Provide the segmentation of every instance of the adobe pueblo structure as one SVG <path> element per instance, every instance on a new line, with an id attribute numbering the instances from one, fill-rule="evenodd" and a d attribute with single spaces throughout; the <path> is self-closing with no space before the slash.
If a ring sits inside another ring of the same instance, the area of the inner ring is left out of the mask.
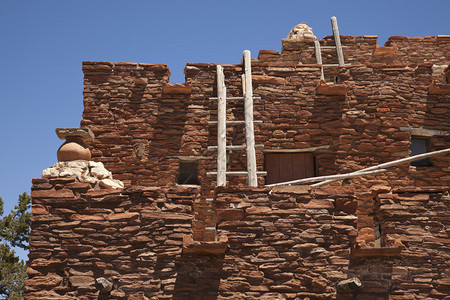
<path id="1" fill-rule="evenodd" d="M 340 36 L 333 18 L 333 35 L 317 40 L 308 24 L 298 24 L 282 42 L 282 51 L 261 50 L 255 59 L 245 50 L 242 64 L 188 63 L 185 69 L 186 83 L 169 83 L 170 72 L 166 64 L 93 62 L 84 62 L 84 110 L 80 128 L 58 128 L 58 137 L 67 140 L 58 152 L 59 162 L 43 172 L 43 178 L 32 179 L 33 213 L 28 274 L 24 295 L 27 299 L 442 299 L 450 296 L 450 155 L 450 36 L 390 37 L 383 47 L 377 46 L 377 36 Z"/>

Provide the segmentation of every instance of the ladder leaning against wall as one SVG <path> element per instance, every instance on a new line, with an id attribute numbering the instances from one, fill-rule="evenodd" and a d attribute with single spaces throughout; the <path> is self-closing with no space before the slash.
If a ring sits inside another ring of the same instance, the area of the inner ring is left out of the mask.
<path id="1" fill-rule="evenodd" d="M 343 49 L 348 47 L 341 45 L 341 42 L 338 28 L 337 19 L 334 15 L 331 20 L 333 35 L 335 43 L 335 46 L 325 46 L 321 47 L 319 41 L 317 40 L 314 41 L 314 47 L 309 47 L 315 49 L 316 60 L 317 64 L 322 65 L 321 70 L 321 80 L 325 80 L 324 73 L 324 67 L 333 67 L 344 66 L 345 64 L 344 60 Z M 338 64 L 322 64 L 322 55 L 321 50 L 324 48 L 335 48 L 338 60 Z M 329 84 L 333 84 L 335 82 L 329 82 Z"/>
<path id="2" fill-rule="evenodd" d="M 210 146 L 207 150 L 217 150 L 217 172 L 208 172 L 207 175 L 212 176 L 217 175 L 217 186 L 226 186 L 226 176 L 248 176 L 248 185 L 254 187 L 258 187 L 257 176 L 266 174 L 264 171 L 256 172 L 256 160 L 255 147 L 262 147 L 261 145 L 255 146 L 254 129 L 254 123 L 261 123 L 261 121 L 253 121 L 253 99 L 261 99 L 258 97 L 253 97 L 251 66 L 251 56 L 249 50 L 244 50 L 243 57 L 244 73 L 242 78 L 243 88 L 243 97 L 226 97 L 226 93 L 225 80 L 222 66 L 217 64 L 217 97 L 209 98 L 212 100 L 217 100 L 218 106 L 218 120 L 209 122 L 211 124 L 217 124 L 218 128 L 217 133 L 217 146 Z M 243 150 L 246 149 L 247 165 L 247 171 L 227 171 L 227 150 Z M 240 145 L 226 146 L 226 125 L 242 124 L 245 123 L 245 145 Z M 226 121 L 226 100 L 244 100 L 244 109 L 245 121 Z"/>

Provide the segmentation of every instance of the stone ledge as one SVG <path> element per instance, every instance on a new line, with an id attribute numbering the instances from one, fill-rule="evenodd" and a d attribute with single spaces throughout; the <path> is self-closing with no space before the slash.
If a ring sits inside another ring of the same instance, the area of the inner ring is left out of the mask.
<path id="1" fill-rule="evenodd" d="M 378 46 L 374 49 L 373 54 L 373 56 L 385 56 L 394 55 L 397 49 L 395 46 L 391 47 L 382 47 Z"/>
<path id="2" fill-rule="evenodd" d="M 90 141 L 94 140 L 94 133 L 88 128 L 82 127 L 84 128 L 56 128 L 55 131 L 59 139 L 64 140 L 68 138 L 69 137 L 78 137 L 86 141 Z"/>
<path id="3" fill-rule="evenodd" d="M 316 93 L 320 95 L 340 95 L 345 96 L 348 92 L 348 86 L 344 84 L 328 84 L 324 81 L 322 79 L 316 89 Z"/>
<path id="4" fill-rule="evenodd" d="M 192 90 L 192 86 L 182 83 L 166 83 L 168 84 L 164 85 L 162 90 L 163 94 L 191 94 Z"/>
<path id="5" fill-rule="evenodd" d="M 183 238 L 183 253 L 190 254 L 222 254 L 226 251 L 228 244 L 228 238 L 225 236 L 220 236 L 219 241 L 215 242 L 201 242 L 193 240 L 191 235 L 185 235 Z"/>
<path id="6" fill-rule="evenodd" d="M 429 95 L 430 94 L 450 94 L 450 84 L 446 84 L 440 83 L 436 80 L 434 80 L 428 88 Z"/>
<path id="7" fill-rule="evenodd" d="M 361 247 L 363 248 L 352 247 L 351 252 L 351 256 L 356 257 L 387 257 L 396 256 L 400 254 L 403 248 L 402 246 L 399 246 L 395 247 Z"/>

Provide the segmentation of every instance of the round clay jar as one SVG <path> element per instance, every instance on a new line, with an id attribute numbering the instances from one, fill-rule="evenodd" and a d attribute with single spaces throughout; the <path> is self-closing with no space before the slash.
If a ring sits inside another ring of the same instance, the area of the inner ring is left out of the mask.
<path id="1" fill-rule="evenodd" d="M 68 137 L 65 143 L 58 149 L 57 154 L 58 161 L 62 161 L 83 160 L 91 160 L 91 155 L 90 151 L 86 145 L 81 138 L 75 137 Z"/>

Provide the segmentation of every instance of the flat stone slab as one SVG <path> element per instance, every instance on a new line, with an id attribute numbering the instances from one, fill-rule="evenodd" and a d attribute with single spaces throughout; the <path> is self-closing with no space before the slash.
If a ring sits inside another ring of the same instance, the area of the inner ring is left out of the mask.
<path id="1" fill-rule="evenodd" d="M 64 140 L 68 138 L 69 137 L 79 137 L 86 141 L 90 141 L 94 139 L 94 133 L 88 128 L 56 128 L 55 131 L 59 139 Z"/>

